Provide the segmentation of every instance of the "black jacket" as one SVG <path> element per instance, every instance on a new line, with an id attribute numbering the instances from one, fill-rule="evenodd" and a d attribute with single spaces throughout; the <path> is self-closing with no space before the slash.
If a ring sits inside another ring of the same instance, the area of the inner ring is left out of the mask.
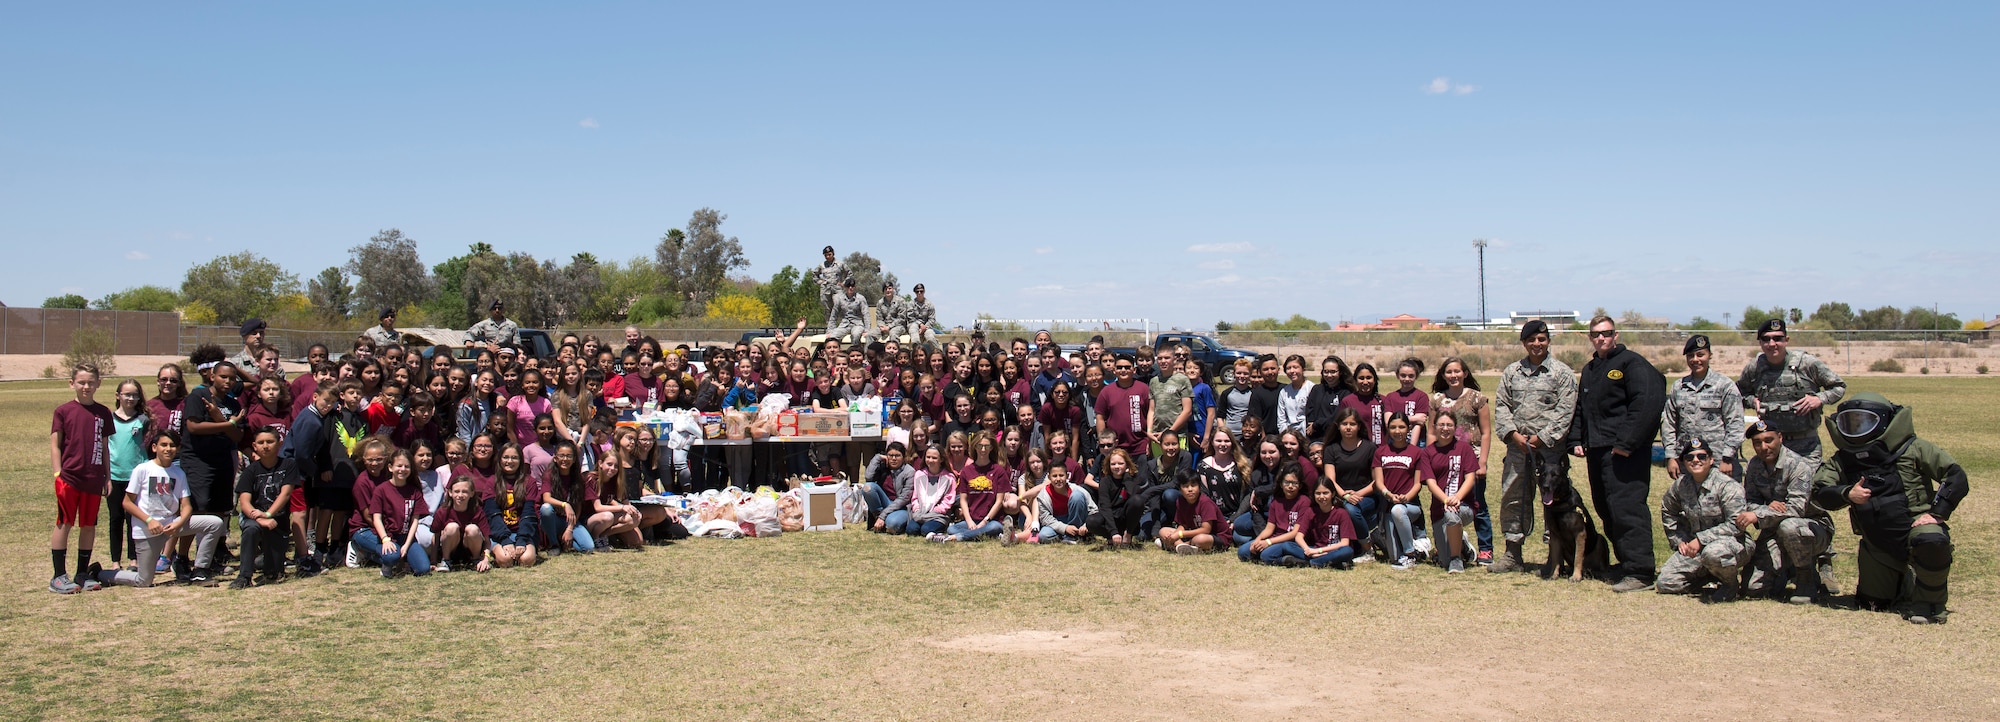
<path id="1" fill-rule="evenodd" d="M 1277 432 L 1278 414 L 1280 399 L 1280 391 L 1284 386 L 1271 387 L 1260 384 L 1251 388 L 1251 394 L 1247 410 L 1246 418 L 1254 417 L 1259 418 L 1265 433 L 1274 437 Z"/>
<path id="2" fill-rule="evenodd" d="M 1660 429 L 1666 394 L 1666 378 L 1644 357 L 1620 344 L 1608 357 L 1594 357 L 1582 368 L 1576 407 L 1568 438 L 1568 445 L 1590 448 L 1611 447 L 1635 454 L 1648 453 Z"/>
<path id="3" fill-rule="evenodd" d="M 1330 386 L 1324 383 L 1319 383 L 1312 386 L 1308 393 L 1306 404 L 1307 435 L 1309 440 L 1323 440 L 1342 401 L 1352 390 L 1342 385 Z"/>

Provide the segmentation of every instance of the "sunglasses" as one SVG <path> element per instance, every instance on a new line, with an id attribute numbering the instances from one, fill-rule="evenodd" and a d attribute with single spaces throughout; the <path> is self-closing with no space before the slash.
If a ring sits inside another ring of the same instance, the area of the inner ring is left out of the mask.
<path id="1" fill-rule="evenodd" d="M 177 377 L 161 377 L 156 380 L 159 384 L 180 383 L 181 379 Z"/>
<path id="2" fill-rule="evenodd" d="M 1708 461 L 1711 457 L 1710 453 L 1700 452 L 1689 454 L 1686 458 L 1690 461 Z"/>
<path id="3" fill-rule="evenodd" d="M 1594 338 L 1609 338 L 1615 336 L 1618 332 L 1615 330 L 1610 330 L 1608 331 L 1592 331 L 1588 332 L 1589 337 Z"/>
<path id="4" fill-rule="evenodd" d="M 1786 341 L 1788 337 L 1784 335 L 1769 335 L 1767 336 L 1760 337 L 1760 342 L 1779 342 Z"/>

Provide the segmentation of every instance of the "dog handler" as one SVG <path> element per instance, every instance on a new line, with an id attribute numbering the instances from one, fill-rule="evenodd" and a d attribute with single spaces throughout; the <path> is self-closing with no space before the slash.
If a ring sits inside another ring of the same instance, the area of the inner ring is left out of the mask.
<path id="1" fill-rule="evenodd" d="M 1949 453 L 1915 434 L 1912 409 L 1891 404 L 1883 395 L 1863 391 L 1841 404 L 1827 422 L 1836 450 L 1816 472 L 1813 501 L 1826 510 L 1848 507 L 1851 525 L 1861 537 L 1858 552 L 1857 607 L 1878 610 L 1897 609 L 1906 620 L 1920 625 L 1947 621 L 1948 580 L 1953 550 L 1947 521 L 1968 490 L 1967 475 Z"/>
<path id="2" fill-rule="evenodd" d="M 1527 356 L 1504 368 L 1493 408 L 1494 433 L 1503 440 L 1506 448 L 1502 472 L 1501 524 L 1506 551 L 1487 569 L 1493 573 L 1528 571 L 1522 559 L 1522 545 L 1535 524 L 1537 479 L 1528 478 L 1529 454 L 1540 455 L 1545 469 L 1567 475 L 1567 459 L 1559 449 L 1568 434 L 1576 407 L 1577 387 L 1575 371 L 1549 355 L 1550 337 L 1546 322 L 1534 319 L 1523 326 L 1519 336 Z"/>
<path id="3" fill-rule="evenodd" d="M 1595 354 L 1582 370 L 1575 415 L 1569 430 L 1572 455 L 1585 458 L 1593 504 L 1605 527 L 1605 534 L 1617 558 L 1620 579 L 1612 588 L 1619 593 L 1643 590 L 1651 585 L 1655 564 L 1650 515 L 1650 454 L 1665 402 L 1665 378 L 1647 359 L 1620 343 L 1615 321 L 1600 315 L 1589 325 L 1589 339 Z"/>

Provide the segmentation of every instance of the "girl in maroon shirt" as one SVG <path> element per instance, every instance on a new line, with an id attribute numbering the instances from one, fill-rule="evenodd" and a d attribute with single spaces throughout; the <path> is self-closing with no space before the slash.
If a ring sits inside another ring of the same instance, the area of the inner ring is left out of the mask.
<path id="1" fill-rule="evenodd" d="M 550 467 L 539 485 L 544 495 L 544 504 L 541 510 L 542 537 L 553 552 L 559 553 L 566 547 L 587 554 L 596 550 L 587 525 L 580 523 L 593 514 L 599 491 L 595 476 L 580 470 L 578 449 L 572 442 L 557 441 Z"/>
<path id="2" fill-rule="evenodd" d="M 289 386 L 276 377 L 265 377 L 258 382 L 254 402 L 248 406 L 245 411 L 246 429 L 253 431 L 267 427 L 276 428 L 281 446 L 289 425 L 291 404 Z M 240 444 L 241 449 L 247 451 L 254 439 L 254 434 L 247 434 Z"/>
<path id="3" fill-rule="evenodd" d="M 1364 437 L 1378 446 L 1383 443 L 1385 400 L 1378 392 L 1378 374 L 1372 364 L 1364 362 L 1354 367 L 1354 392 L 1341 399 L 1340 406 L 1356 410 L 1363 422 Z"/>
<path id="4" fill-rule="evenodd" d="M 185 384 L 183 373 L 176 364 L 166 364 L 159 369 L 156 379 L 159 389 L 158 393 L 145 404 L 152 419 L 151 429 L 145 443 L 150 448 L 152 439 L 162 432 L 171 430 L 178 438 L 185 438 L 185 424 L 183 416 L 183 406 L 188 389 Z"/>
<path id="5" fill-rule="evenodd" d="M 483 573 L 491 568 L 487 547 L 489 537 L 487 516 L 471 478 L 462 476 L 451 479 L 443 509 L 433 511 L 431 528 L 438 547 L 439 562 L 448 562 L 455 558 L 476 560 L 472 569 Z"/>
<path id="6" fill-rule="evenodd" d="M 462 463 L 454 466 L 450 474 L 455 477 L 462 475 L 471 477 L 482 500 L 492 498 L 494 493 L 494 482 L 498 469 L 497 461 L 500 457 L 502 444 L 493 434 L 482 433 L 472 438 Z M 517 458 L 522 456 L 520 449 L 507 444 Z M 447 449 L 447 459 L 450 455 L 449 443 Z"/>
<path id="7" fill-rule="evenodd" d="M 1385 497 L 1388 508 L 1387 551 L 1395 569 L 1409 569 L 1419 561 L 1414 541 L 1424 536 L 1423 511 L 1417 500 L 1428 474 L 1424 457 L 1426 452 L 1411 442 L 1411 423 L 1407 416 L 1397 413 L 1389 415 L 1386 425 L 1387 442 L 1376 449 L 1373 466 L 1374 483 Z"/>
<path id="8" fill-rule="evenodd" d="M 1241 546 L 1238 551 L 1240 560 L 1287 566 L 1302 566 L 1307 564 L 1303 546 L 1304 528 L 1311 523 L 1311 499 L 1304 494 L 1301 467 L 1295 463 L 1287 463 L 1280 467 L 1275 489 L 1266 512 L 1266 523 L 1255 538 Z"/>
<path id="9" fill-rule="evenodd" d="M 1309 444 L 1302 430 L 1290 429 L 1280 433 L 1279 444 L 1282 456 L 1281 464 L 1295 463 L 1300 465 L 1302 473 L 1302 482 L 1307 489 L 1315 487 L 1321 474 L 1317 464 L 1310 459 L 1307 454 Z"/>
<path id="10" fill-rule="evenodd" d="M 1422 371 L 1422 361 L 1412 358 L 1401 362 L 1395 371 L 1400 387 L 1385 396 L 1383 407 L 1388 412 L 1404 414 L 1410 420 L 1415 444 L 1421 447 L 1428 444 L 1427 430 L 1430 418 L 1430 395 L 1417 388 L 1415 384 Z"/>

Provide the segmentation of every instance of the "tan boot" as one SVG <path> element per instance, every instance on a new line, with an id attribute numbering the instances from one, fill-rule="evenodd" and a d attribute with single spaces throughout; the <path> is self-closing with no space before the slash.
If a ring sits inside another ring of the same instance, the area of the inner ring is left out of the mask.
<path id="1" fill-rule="evenodd" d="M 1522 558 L 1522 543 L 1510 541 L 1506 543 L 1504 553 L 1497 555 L 1493 562 L 1488 568 L 1489 573 L 1501 573 L 1524 572 L 1528 569 Z"/>

